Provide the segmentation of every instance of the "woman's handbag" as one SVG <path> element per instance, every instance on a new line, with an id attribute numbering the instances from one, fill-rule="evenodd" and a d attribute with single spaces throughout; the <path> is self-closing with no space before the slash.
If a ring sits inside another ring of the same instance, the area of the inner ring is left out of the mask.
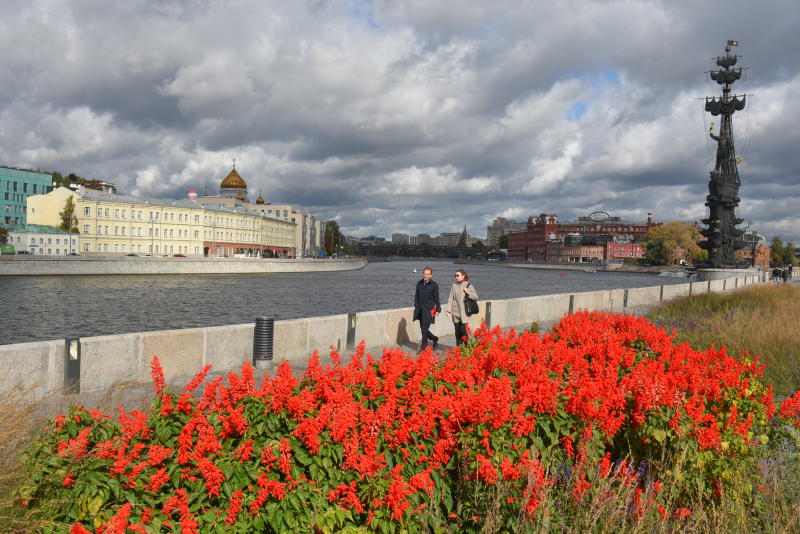
<path id="1" fill-rule="evenodd" d="M 465 295 L 464 300 L 464 309 L 467 316 L 470 316 L 479 313 L 479 307 L 477 301 Z"/>

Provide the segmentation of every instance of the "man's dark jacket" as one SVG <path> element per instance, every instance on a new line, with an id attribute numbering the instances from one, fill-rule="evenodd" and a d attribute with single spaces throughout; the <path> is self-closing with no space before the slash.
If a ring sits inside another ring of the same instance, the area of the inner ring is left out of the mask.
<path id="1" fill-rule="evenodd" d="M 426 285 L 424 279 L 417 282 L 415 294 L 413 321 L 419 320 L 426 323 L 435 323 L 435 314 L 430 313 L 435 309 L 441 312 L 441 306 L 439 298 L 439 289 L 437 283 L 431 279 Z"/>

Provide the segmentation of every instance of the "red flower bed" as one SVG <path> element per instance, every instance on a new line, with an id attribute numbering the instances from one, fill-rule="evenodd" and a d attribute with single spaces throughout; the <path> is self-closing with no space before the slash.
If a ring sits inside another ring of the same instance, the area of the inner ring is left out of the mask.
<path id="1" fill-rule="evenodd" d="M 157 358 L 152 362 L 156 396 L 148 413 L 120 409 L 117 422 L 98 412 L 77 407 L 54 421 L 52 427 L 28 452 L 29 484 L 20 489 L 20 498 L 41 515 L 74 526 L 73 532 L 208 532 L 214 530 L 332 532 L 351 524 L 382 532 L 431 530 L 448 523 L 466 531 L 478 529 L 489 513 L 510 525 L 552 513 L 544 497 L 549 491 L 569 491 L 577 504 L 602 480 L 636 488 L 631 514 L 634 519 L 649 511 L 670 515 L 658 502 L 657 461 L 669 452 L 683 451 L 695 458 L 685 488 L 720 495 L 732 465 L 753 458 L 753 451 L 776 428 L 770 421 L 776 409 L 770 386 L 760 383 L 761 369 L 756 361 L 736 360 L 721 350 L 694 351 L 686 345 L 674 345 L 671 337 L 644 320 L 628 316 L 580 312 L 563 318 L 549 335 L 479 330 L 470 344 L 436 358 L 429 350 L 412 356 L 399 349 L 387 350 L 377 362 L 360 347 L 346 364 L 334 351 L 331 366 L 322 366 L 315 354 L 302 378 L 295 378 L 287 364 L 257 385 L 249 364 L 237 375 L 204 383 L 207 368 L 178 395 L 166 390 Z M 789 398 L 780 414 L 797 422 L 799 401 Z"/>

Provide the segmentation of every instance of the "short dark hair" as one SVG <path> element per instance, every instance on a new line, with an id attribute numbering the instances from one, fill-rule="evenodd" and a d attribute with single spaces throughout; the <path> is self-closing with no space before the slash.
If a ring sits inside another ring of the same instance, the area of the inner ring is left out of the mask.
<path id="1" fill-rule="evenodd" d="M 430 271 L 431 273 L 431 275 L 433 271 L 431 267 L 427 266 L 423 268 L 423 272 L 426 271 Z"/>
<path id="2" fill-rule="evenodd" d="M 456 273 L 460 273 L 459 272 L 463 275 L 464 279 L 468 281 L 469 280 L 469 276 L 465 270 L 463 269 L 458 269 L 457 268 Z"/>

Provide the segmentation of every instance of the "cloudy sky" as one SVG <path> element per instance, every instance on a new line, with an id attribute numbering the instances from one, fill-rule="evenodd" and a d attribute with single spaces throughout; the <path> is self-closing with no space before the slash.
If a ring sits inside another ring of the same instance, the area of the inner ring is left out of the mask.
<path id="1" fill-rule="evenodd" d="M 251 199 L 261 191 L 268 202 L 296 204 L 325 219 L 336 219 L 348 234 L 389 236 L 393 232 L 438 234 L 467 226 L 471 235 L 485 236 L 485 227 L 498 215 L 521 220 L 544 211 L 568 220 L 598 210 L 629 219 L 694 220 L 705 217 L 708 171 L 713 167 L 715 146 L 706 134 L 713 118 L 703 112 L 701 97 L 720 92 L 706 73 L 728 39 L 739 39 L 740 64 L 750 67 L 733 88 L 750 95 L 747 109 L 733 116 L 742 185 L 738 214 L 767 236 L 800 241 L 800 103 L 800 4 L 796 0 L 660 1 L 295 0 L 291 1 L 241 0 L 26 0 L 0 0 L 0 164 L 57 171 L 115 182 L 120 191 L 136 195 L 181 198 L 190 187 L 214 194 L 236 157 L 237 169 L 249 184 Z"/>

